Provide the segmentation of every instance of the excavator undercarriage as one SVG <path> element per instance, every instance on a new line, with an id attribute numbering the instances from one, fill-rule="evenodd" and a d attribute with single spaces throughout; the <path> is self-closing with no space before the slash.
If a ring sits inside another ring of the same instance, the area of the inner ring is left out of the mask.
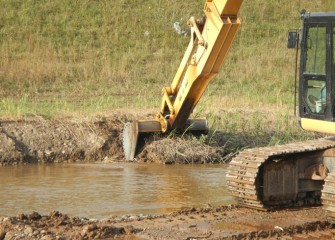
<path id="1" fill-rule="evenodd" d="M 227 176 L 228 188 L 236 199 L 241 205 L 262 210 L 271 210 L 280 208 L 310 206 L 323 204 L 326 210 L 333 212 L 335 209 L 335 138 L 325 138 L 321 139 L 275 146 L 249 149 L 242 152 L 229 163 Z"/>

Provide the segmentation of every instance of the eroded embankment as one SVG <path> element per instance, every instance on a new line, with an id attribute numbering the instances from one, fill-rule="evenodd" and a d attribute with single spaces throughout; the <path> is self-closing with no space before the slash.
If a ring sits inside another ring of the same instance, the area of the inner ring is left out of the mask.
<path id="1" fill-rule="evenodd" d="M 123 161 L 122 140 L 122 132 L 124 123 L 128 121 L 127 116 L 122 116 L 117 115 L 102 119 L 79 120 L 74 118 L 68 119 L 46 120 L 39 118 L 20 120 L 0 120 L 0 165 L 12 165 L 26 163 L 47 163 L 60 162 L 83 161 Z M 186 163 L 221 162 L 224 155 L 223 147 L 217 144 L 215 147 L 195 139 L 191 138 L 166 137 L 162 138 L 156 135 L 146 139 L 145 143 L 136 159 L 138 161 L 173 163 L 175 162 Z"/>
<path id="2" fill-rule="evenodd" d="M 10 120 L 6 121 L 2 120 L 0 123 L 0 165 L 10 165 L 24 163 L 38 163 L 36 162 L 46 163 L 85 160 L 102 160 L 107 157 L 111 157 L 118 159 L 122 159 L 122 149 L 120 136 L 120 129 L 122 129 L 122 123 L 120 120 L 98 121 L 76 121 L 75 119 L 65 120 L 55 120 L 51 121 L 40 119 L 30 119 L 26 120 Z"/>

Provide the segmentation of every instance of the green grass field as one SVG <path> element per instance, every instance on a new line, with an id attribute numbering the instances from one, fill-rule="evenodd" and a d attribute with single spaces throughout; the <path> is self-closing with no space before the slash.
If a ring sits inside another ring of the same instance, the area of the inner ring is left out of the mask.
<path id="1" fill-rule="evenodd" d="M 98 114 L 102 112 L 113 112 L 119 109 L 144 110 L 158 108 L 160 104 L 160 88 L 170 85 L 190 38 L 178 35 L 172 27 L 173 23 L 178 21 L 185 30 L 186 22 L 190 16 L 201 16 L 204 0 L 173 1 L 169 0 L 89 0 L 77 1 L 71 0 L 41 1 L 0 0 L 0 117 L 21 117 L 36 115 L 51 118 L 74 114 Z M 294 75 L 294 51 L 286 49 L 286 35 L 288 29 L 300 27 L 299 11 L 304 8 L 310 11 L 335 11 L 333 0 L 245 0 L 239 15 L 242 21 L 242 26 L 220 74 L 209 88 L 196 110 L 196 114 L 210 116 L 212 123 L 217 122 L 214 116 L 220 115 L 221 119 L 225 118 L 224 112 L 234 109 L 261 112 L 273 112 L 273 116 L 291 115 L 293 111 Z M 216 125 L 221 128 L 226 125 L 222 124 Z M 276 121 L 285 121 L 280 117 Z"/>

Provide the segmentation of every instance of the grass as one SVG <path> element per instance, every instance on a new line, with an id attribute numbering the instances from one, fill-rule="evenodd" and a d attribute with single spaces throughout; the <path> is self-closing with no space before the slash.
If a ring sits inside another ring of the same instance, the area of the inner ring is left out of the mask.
<path id="1" fill-rule="evenodd" d="M 121 109 L 147 109 L 158 108 L 160 104 L 160 91 L 163 86 L 168 86 L 173 78 L 188 42 L 190 38 L 177 35 L 172 27 L 173 23 L 178 21 L 186 30 L 186 21 L 191 15 L 202 16 L 203 0 L 168 1 L 164 0 L 117 0 L 113 1 L 99 0 L 68 1 L 62 0 L 54 1 L 44 0 L 38 1 L 0 0 L 0 116 L 11 116 L 18 117 L 36 115 L 53 118 L 74 113 L 90 114 Z M 213 127 L 227 131 L 250 131 L 255 134 L 267 129 L 264 124 L 272 119 L 281 124 L 273 132 L 282 132 L 298 139 L 301 133 L 291 119 L 286 121 L 291 115 L 293 103 L 294 51 L 286 50 L 286 34 L 288 29 L 300 27 L 299 11 L 303 8 L 312 11 L 335 11 L 333 0 L 250 0 L 243 3 L 240 15 L 243 24 L 220 74 L 209 88 L 196 110 L 196 114 L 220 116 L 222 123 L 213 122 Z M 264 110 L 273 112 L 271 117 L 253 113 L 247 121 L 243 113 L 246 110 L 254 109 L 262 114 Z M 224 110 L 237 109 L 237 115 L 230 119 Z M 287 137 L 274 134 L 270 142 L 275 143 Z"/>
<path id="2" fill-rule="evenodd" d="M 120 107 L 146 107 L 159 106 L 160 89 L 170 81 L 181 57 L 187 38 L 180 38 L 171 27 L 174 21 L 184 21 L 193 13 L 200 12 L 199 4 L 193 4 L 193 9 L 182 3 L 172 7 L 167 1 L 131 1 L 119 0 L 112 3 L 108 1 L 23 1 L 1 1 L 0 20 L 0 49 L 1 53 L 0 66 L 0 96 L 7 101 L 12 101 L 14 106 L 24 95 L 30 104 L 26 107 L 39 115 L 49 111 L 51 115 L 57 115 L 65 111 L 94 111 L 101 109 L 114 109 Z M 1 106 L 1 114 L 18 114 L 7 110 L 5 106 Z M 65 106 L 62 110 L 61 102 Z M 144 32 L 150 33 L 147 37 Z"/>

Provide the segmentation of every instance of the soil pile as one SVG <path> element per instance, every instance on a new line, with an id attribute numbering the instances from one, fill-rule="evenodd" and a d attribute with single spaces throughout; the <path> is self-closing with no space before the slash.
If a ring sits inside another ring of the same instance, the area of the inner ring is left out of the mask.
<path id="1" fill-rule="evenodd" d="M 40 162 L 44 163 L 61 162 L 84 160 L 102 160 L 107 157 L 112 157 L 117 160 L 122 159 L 121 130 L 123 125 L 120 120 L 89 121 L 63 120 L 54 120 L 52 121 L 40 119 L 28 119 L 30 120 L 8 121 L 0 121 L 0 165 L 12 165 L 22 163 L 35 163 Z"/>
<path id="2" fill-rule="evenodd" d="M 201 142 L 197 139 L 188 139 L 182 138 L 175 137 L 171 138 L 164 138 L 154 141 L 152 140 L 148 142 L 142 152 L 139 156 L 138 159 L 142 161 L 160 162 L 161 163 L 168 164 L 181 163 L 179 164 L 208 163 L 220 163 L 224 156 L 223 148 L 219 147 L 214 147 Z"/>
<path id="3" fill-rule="evenodd" d="M 70 119 L 46 120 L 39 118 L 20 120 L 14 120 L 0 121 L 0 165 L 12 165 L 26 163 L 46 163 L 61 162 L 84 161 L 123 161 L 122 136 L 123 126 L 128 120 L 127 116 L 114 115 L 104 119 L 94 119 L 86 120 Z M 172 138 L 166 136 L 156 135 L 149 135 L 144 139 L 144 144 L 137 155 L 136 160 L 142 162 L 183 163 L 210 163 L 221 162 L 224 157 L 223 145 L 218 142 L 210 144 L 208 142 L 200 140 L 190 136 L 183 137 L 176 135 Z"/>

